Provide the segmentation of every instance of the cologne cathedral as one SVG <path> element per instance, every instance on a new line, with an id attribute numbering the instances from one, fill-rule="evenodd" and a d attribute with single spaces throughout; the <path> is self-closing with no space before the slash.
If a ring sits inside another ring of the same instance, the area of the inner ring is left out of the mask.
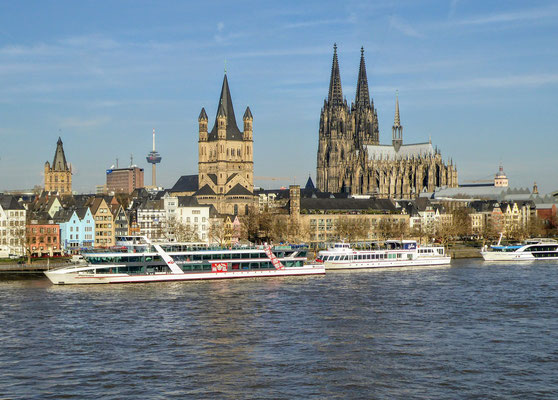
<path id="1" fill-rule="evenodd" d="M 392 130 L 392 145 L 380 145 L 379 140 L 378 115 L 369 93 L 364 56 L 362 47 L 355 101 L 349 107 L 347 100 L 343 98 L 336 44 L 334 47 L 333 61 L 328 96 L 321 111 L 317 163 L 317 188 L 324 192 L 344 192 L 353 195 L 371 195 L 388 198 L 414 198 L 424 191 L 432 192 L 437 187 L 457 187 L 457 171 L 452 162 L 444 163 L 440 152 L 431 143 L 403 144 L 403 127 L 400 122 L 398 97 L 396 99 L 394 124 Z"/>

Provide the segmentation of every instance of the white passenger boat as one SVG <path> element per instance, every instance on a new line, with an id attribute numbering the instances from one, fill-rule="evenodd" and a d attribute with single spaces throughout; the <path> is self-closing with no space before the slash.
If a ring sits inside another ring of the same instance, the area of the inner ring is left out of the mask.
<path id="1" fill-rule="evenodd" d="M 137 283 L 142 282 L 150 282 L 263 277 L 325 274 L 324 265 L 307 265 L 307 246 L 261 246 L 224 249 L 198 245 L 170 243 L 166 244 L 147 243 L 143 244 L 134 244 L 123 248 L 118 251 L 114 250 L 108 252 L 84 253 L 84 262 L 59 269 L 47 271 L 44 273 L 53 284 Z"/>
<path id="2" fill-rule="evenodd" d="M 368 250 L 355 250 L 347 243 L 337 243 L 332 247 L 319 252 L 316 262 L 322 263 L 326 269 L 355 269 L 418 266 L 445 265 L 451 263 L 451 258 L 446 255 L 444 247 L 440 246 L 430 246 L 420 247 L 415 240 L 387 240 L 384 247 Z"/>
<path id="3" fill-rule="evenodd" d="M 486 261 L 524 261 L 547 260 L 558 259 L 558 243 L 555 239 L 537 238 L 525 240 L 525 243 L 514 245 L 500 245 L 500 239 L 497 245 L 493 245 L 489 247 L 485 246 L 481 252 L 482 257 Z"/>

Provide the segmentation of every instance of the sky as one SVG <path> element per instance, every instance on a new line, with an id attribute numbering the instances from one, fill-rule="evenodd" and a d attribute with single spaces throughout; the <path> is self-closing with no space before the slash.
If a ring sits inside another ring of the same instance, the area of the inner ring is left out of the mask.
<path id="1" fill-rule="evenodd" d="M 198 115 L 205 106 L 212 129 L 225 68 L 238 122 L 249 105 L 253 115 L 255 184 L 268 189 L 295 183 L 304 185 L 309 175 L 315 178 L 320 111 L 328 92 L 334 42 L 337 43 L 343 93 L 349 103 L 354 100 L 361 45 L 364 49 L 369 86 L 379 118 L 381 143 L 391 143 L 396 89 L 399 97 L 404 144 L 431 141 L 440 149 L 444 159 L 456 162 L 460 182 L 492 179 L 501 162 L 513 187 L 532 187 L 536 180 L 541 193 L 558 190 L 557 168 L 558 164 L 558 1 L 379 0 L 373 1 L 141 1 L 50 1 L 0 2 L 0 190 L 24 189 L 43 184 L 44 163 L 53 159 L 58 136 L 62 137 L 66 156 L 73 168 L 73 189 L 86 194 L 105 182 L 105 170 L 118 162 L 120 167 L 133 163 L 146 169 L 145 184 L 151 183 L 151 172 L 145 158 L 151 149 L 152 129 L 157 131 L 157 149 L 163 158 L 158 167 L 158 184 L 170 188 L 182 174 L 197 174 Z"/>

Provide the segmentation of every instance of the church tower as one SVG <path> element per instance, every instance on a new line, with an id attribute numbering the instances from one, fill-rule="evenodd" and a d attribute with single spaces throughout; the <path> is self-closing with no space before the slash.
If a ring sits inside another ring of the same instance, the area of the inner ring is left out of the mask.
<path id="1" fill-rule="evenodd" d="M 356 171 L 365 168 L 365 146 L 379 144 L 379 134 L 377 114 L 369 92 L 363 48 L 361 48 L 360 66 L 357 81 L 357 88 L 354 102 L 349 109 L 346 99 L 343 99 L 339 65 L 337 54 L 337 46 L 334 44 L 334 50 L 328 97 L 321 111 L 317 163 L 317 189 L 326 192 L 342 192 L 365 193 L 367 189 L 364 181 L 356 179 Z"/>
<path id="2" fill-rule="evenodd" d="M 47 161 L 44 167 L 44 181 L 45 191 L 55 191 L 62 195 L 72 195 L 72 171 L 71 166 L 68 166 L 65 155 L 61 138 L 59 137 L 52 165 Z"/>
<path id="3" fill-rule="evenodd" d="M 241 215 L 247 213 L 247 206 L 252 204 L 253 198 L 253 118 L 250 108 L 247 107 L 243 117 L 244 131 L 240 131 L 237 124 L 228 82 L 227 75 L 225 74 L 213 128 L 208 133 L 208 119 L 206 111 L 203 107 L 198 118 L 199 134 L 198 190 L 195 194 L 200 203 L 213 204 L 219 213 L 224 214 Z"/>
<path id="4" fill-rule="evenodd" d="M 377 111 L 375 110 L 373 101 L 370 97 L 364 56 L 364 48 L 361 46 L 361 54 L 356 93 L 355 102 L 352 106 L 352 111 L 355 120 L 356 138 L 361 145 L 379 145 L 379 131 L 377 119 Z"/>

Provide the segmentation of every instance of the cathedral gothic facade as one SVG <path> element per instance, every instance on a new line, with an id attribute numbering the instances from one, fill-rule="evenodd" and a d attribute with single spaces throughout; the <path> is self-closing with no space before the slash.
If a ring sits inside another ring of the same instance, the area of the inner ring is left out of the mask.
<path id="1" fill-rule="evenodd" d="M 440 152 L 432 146 L 431 142 L 412 144 L 403 144 L 403 127 L 400 122 L 398 97 L 396 100 L 394 124 L 392 128 L 392 145 L 380 145 L 379 140 L 378 115 L 369 93 L 363 49 L 362 48 L 355 100 L 350 107 L 343 97 L 336 46 L 334 46 L 333 62 L 328 96 L 321 111 L 317 163 L 317 188 L 324 192 L 344 192 L 354 195 L 372 195 L 389 198 L 414 198 L 424 191 L 432 192 L 436 187 L 457 187 L 457 171 L 452 162 L 444 163 Z"/>
<path id="2" fill-rule="evenodd" d="M 208 117 L 203 107 L 198 118 L 199 126 L 199 138 L 198 189 L 195 195 L 200 204 L 209 204 L 214 205 L 219 214 L 242 215 L 247 214 L 249 206 L 254 204 L 253 185 L 253 147 L 252 128 L 253 118 L 250 108 L 246 108 L 243 118 L 243 131 L 241 132 L 237 125 L 233 105 L 226 74 L 225 73 L 215 121 L 212 130 L 208 132 Z"/>

